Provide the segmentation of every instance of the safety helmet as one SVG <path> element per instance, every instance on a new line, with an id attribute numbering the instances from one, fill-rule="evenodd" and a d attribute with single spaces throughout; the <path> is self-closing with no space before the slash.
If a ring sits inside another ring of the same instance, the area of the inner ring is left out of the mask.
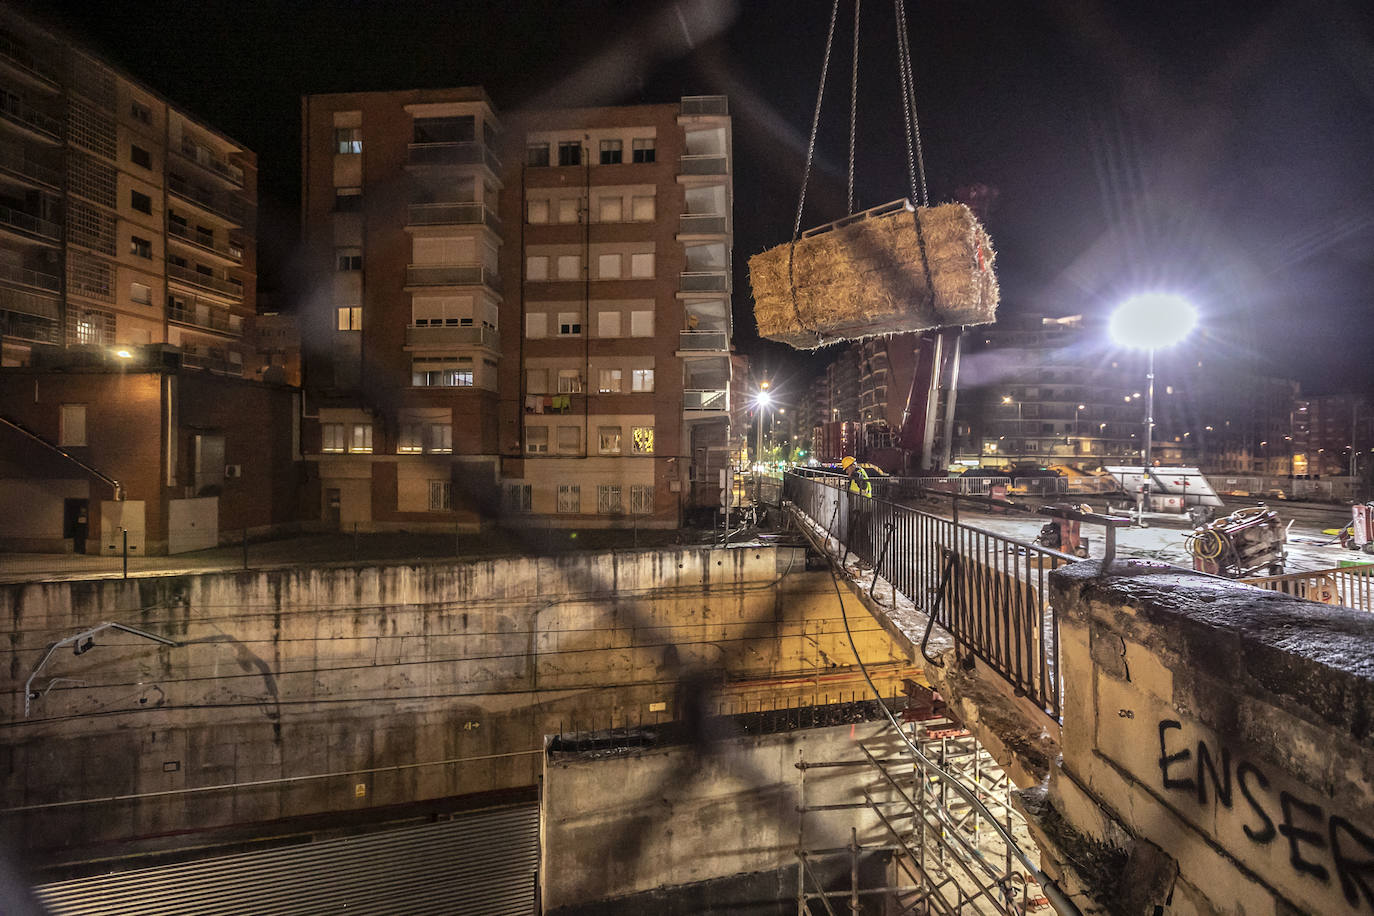
<path id="1" fill-rule="evenodd" d="M 855 459 L 851 456 L 846 456 L 842 458 L 841 464 L 841 468 L 846 471 L 855 463 Z"/>

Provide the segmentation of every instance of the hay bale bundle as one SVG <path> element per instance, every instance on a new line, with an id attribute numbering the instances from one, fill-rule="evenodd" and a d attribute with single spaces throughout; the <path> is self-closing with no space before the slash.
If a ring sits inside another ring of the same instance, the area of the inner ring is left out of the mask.
<path id="1" fill-rule="evenodd" d="M 783 244 L 751 257 L 749 264 L 759 335 L 806 350 L 845 340 L 949 326 L 993 323 L 999 294 L 993 267 L 994 251 L 987 234 L 966 205 L 955 203 L 912 210 L 905 200 L 842 220 L 806 234 L 794 244 Z M 918 217 L 924 242 L 925 265 L 915 223 Z"/>

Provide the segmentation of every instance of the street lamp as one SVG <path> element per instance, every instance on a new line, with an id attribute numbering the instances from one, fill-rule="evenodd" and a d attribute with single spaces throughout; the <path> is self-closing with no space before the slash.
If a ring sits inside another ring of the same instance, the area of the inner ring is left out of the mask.
<path id="1" fill-rule="evenodd" d="M 1145 433 L 1142 455 L 1142 482 L 1137 504 L 1137 523 L 1143 523 L 1143 513 L 1149 501 L 1150 479 L 1150 453 L 1154 421 L 1153 413 L 1154 393 L 1154 350 L 1178 343 L 1192 331 L 1197 322 L 1196 309 L 1182 297 L 1172 293 L 1146 293 L 1132 297 L 1121 304 L 1111 316 L 1109 327 L 1110 336 L 1118 345 L 1147 351 L 1148 357 Z"/>

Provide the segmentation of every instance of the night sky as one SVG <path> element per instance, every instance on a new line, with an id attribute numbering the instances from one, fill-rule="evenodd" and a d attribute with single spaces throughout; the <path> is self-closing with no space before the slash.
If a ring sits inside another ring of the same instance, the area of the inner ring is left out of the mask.
<path id="1" fill-rule="evenodd" d="M 987 2 L 909 0 L 907 12 L 931 201 L 952 200 L 961 188 L 985 184 L 997 193 L 986 223 L 998 248 L 1003 309 L 1062 314 L 1105 311 L 1132 291 L 1165 287 L 1191 296 L 1203 315 L 1193 348 L 1226 352 L 1302 381 L 1309 393 L 1374 387 L 1374 42 L 1374 15 L 1368 2 Z M 152 88 L 260 153 L 262 284 L 290 302 L 299 205 L 299 97 L 306 93 L 484 84 L 500 109 L 674 101 L 682 94 L 727 94 L 734 119 L 737 345 L 782 379 L 812 373 L 830 354 L 803 357 L 755 338 L 749 307 L 746 257 L 790 238 L 831 4 L 815 0 L 679 0 L 675 3 L 173 2 L 30 4 L 33 11 L 63 27 Z M 857 204 L 862 208 L 908 195 L 892 4 L 868 1 L 860 31 Z M 844 216 L 853 0 L 843 0 L 804 227 Z"/>

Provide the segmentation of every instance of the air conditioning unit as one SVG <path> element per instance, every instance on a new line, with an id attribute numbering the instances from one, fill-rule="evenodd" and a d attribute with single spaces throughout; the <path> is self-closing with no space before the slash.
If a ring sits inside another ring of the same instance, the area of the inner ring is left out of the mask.
<path id="1" fill-rule="evenodd" d="M 241 465 L 235 464 L 225 465 L 224 474 L 225 479 L 239 479 L 242 475 Z"/>

